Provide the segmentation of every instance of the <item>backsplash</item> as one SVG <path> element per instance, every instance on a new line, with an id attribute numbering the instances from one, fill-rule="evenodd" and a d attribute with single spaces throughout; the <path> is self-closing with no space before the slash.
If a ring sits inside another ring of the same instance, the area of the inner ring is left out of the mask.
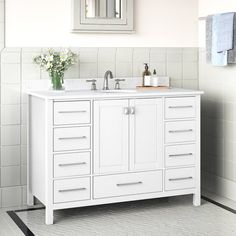
<path id="1" fill-rule="evenodd" d="M 0 206 L 5 207 L 26 204 L 26 120 L 26 96 L 22 91 L 31 83 L 37 84 L 48 83 L 49 76 L 46 71 L 41 71 L 38 65 L 33 64 L 33 57 L 48 49 L 44 48 L 5 48 L 1 54 L 1 168 L 0 172 L 1 176 L 0 201 Z M 98 88 L 102 84 L 105 71 L 109 69 L 113 72 L 114 77 L 129 78 L 126 82 L 122 82 L 123 86 L 127 87 L 127 83 L 131 81 L 132 77 L 137 78 L 141 77 L 144 69 L 143 63 L 149 63 L 151 72 L 156 69 L 158 75 L 168 75 L 171 79 L 171 86 L 195 89 L 198 89 L 198 48 L 71 48 L 74 52 L 78 53 L 79 57 L 78 63 L 71 68 L 65 75 L 65 81 L 72 83 L 78 79 L 98 78 Z M 114 83 L 111 81 L 111 89 Z"/>

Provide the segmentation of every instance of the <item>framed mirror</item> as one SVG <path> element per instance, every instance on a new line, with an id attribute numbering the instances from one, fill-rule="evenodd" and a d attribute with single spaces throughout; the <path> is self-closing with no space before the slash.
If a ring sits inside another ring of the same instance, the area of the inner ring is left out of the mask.
<path id="1" fill-rule="evenodd" d="M 72 31 L 80 33 L 90 32 L 92 33 L 96 32 L 105 33 L 134 33 L 133 24 L 133 6 L 134 8 L 133 0 L 72 0 Z"/>

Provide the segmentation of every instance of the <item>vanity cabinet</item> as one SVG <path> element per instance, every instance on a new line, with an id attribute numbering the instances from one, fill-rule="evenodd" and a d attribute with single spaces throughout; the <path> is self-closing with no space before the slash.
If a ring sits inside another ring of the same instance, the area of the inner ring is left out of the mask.
<path id="1" fill-rule="evenodd" d="M 108 100 L 104 101 L 95 101 L 94 104 L 94 171 L 96 174 L 103 173 L 110 173 L 117 172 L 128 171 L 129 165 L 129 123 L 128 108 L 129 104 L 128 100 Z"/>
<path id="2" fill-rule="evenodd" d="M 28 101 L 28 151 L 27 204 L 33 205 L 35 196 L 46 206 L 46 224 L 53 224 L 53 211 L 60 209 L 138 200 L 189 194 L 193 194 L 193 205 L 200 206 L 200 91 L 181 90 L 175 91 L 174 89 L 161 92 L 141 92 L 118 94 L 91 93 L 93 92 L 73 94 L 63 93 L 54 94 L 39 92 L 29 92 Z"/>
<path id="3" fill-rule="evenodd" d="M 108 173 L 129 171 L 142 170 L 149 170 L 161 168 L 162 164 L 162 129 L 163 125 L 162 114 L 162 99 L 138 99 L 95 101 L 94 104 L 94 173 Z"/>

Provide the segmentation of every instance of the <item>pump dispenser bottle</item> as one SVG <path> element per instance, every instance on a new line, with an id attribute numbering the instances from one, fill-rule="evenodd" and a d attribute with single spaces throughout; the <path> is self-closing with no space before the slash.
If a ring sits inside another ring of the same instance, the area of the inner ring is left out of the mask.
<path id="1" fill-rule="evenodd" d="M 150 73 L 148 63 L 144 63 L 145 67 L 145 69 L 142 76 L 143 77 L 142 86 L 149 86 L 151 85 L 150 80 L 151 82 L 151 71 Z"/>

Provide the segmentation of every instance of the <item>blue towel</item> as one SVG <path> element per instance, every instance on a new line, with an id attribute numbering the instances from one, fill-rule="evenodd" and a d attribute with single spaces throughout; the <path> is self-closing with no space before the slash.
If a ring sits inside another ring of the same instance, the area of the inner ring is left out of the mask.
<path id="1" fill-rule="evenodd" d="M 228 63 L 231 64 L 235 64 L 236 62 L 236 14 L 234 14 L 234 24 L 233 28 L 234 26 L 233 33 L 233 49 L 228 51 Z"/>
<path id="2" fill-rule="evenodd" d="M 228 51 L 224 51 L 219 53 L 217 51 L 218 37 L 218 33 L 220 20 L 221 14 L 216 14 L 218 15 L 214 15 L 212 21 L 212 65 L 219 66 L 227 66 Z"/>
<path id="3" fill-rule="evenodd" d="M 234 17 L 234 13 L 224 13 L 220 15 L 217 21 L 218 26 L 217 33 L 217 52 L 222 52 L 227 51 L 233 49 L 233 35 Z"/>
<path id="4" fill-rule="evenodd" d="M 208 63 L 210 63 L 212 58 L 212 25 L 213 17 L 214 16 L 210 15 L 208 17 L 207 15 L 206 22 L 206 32 L 205 30 L 206 34 L 206 59 Z"/>

